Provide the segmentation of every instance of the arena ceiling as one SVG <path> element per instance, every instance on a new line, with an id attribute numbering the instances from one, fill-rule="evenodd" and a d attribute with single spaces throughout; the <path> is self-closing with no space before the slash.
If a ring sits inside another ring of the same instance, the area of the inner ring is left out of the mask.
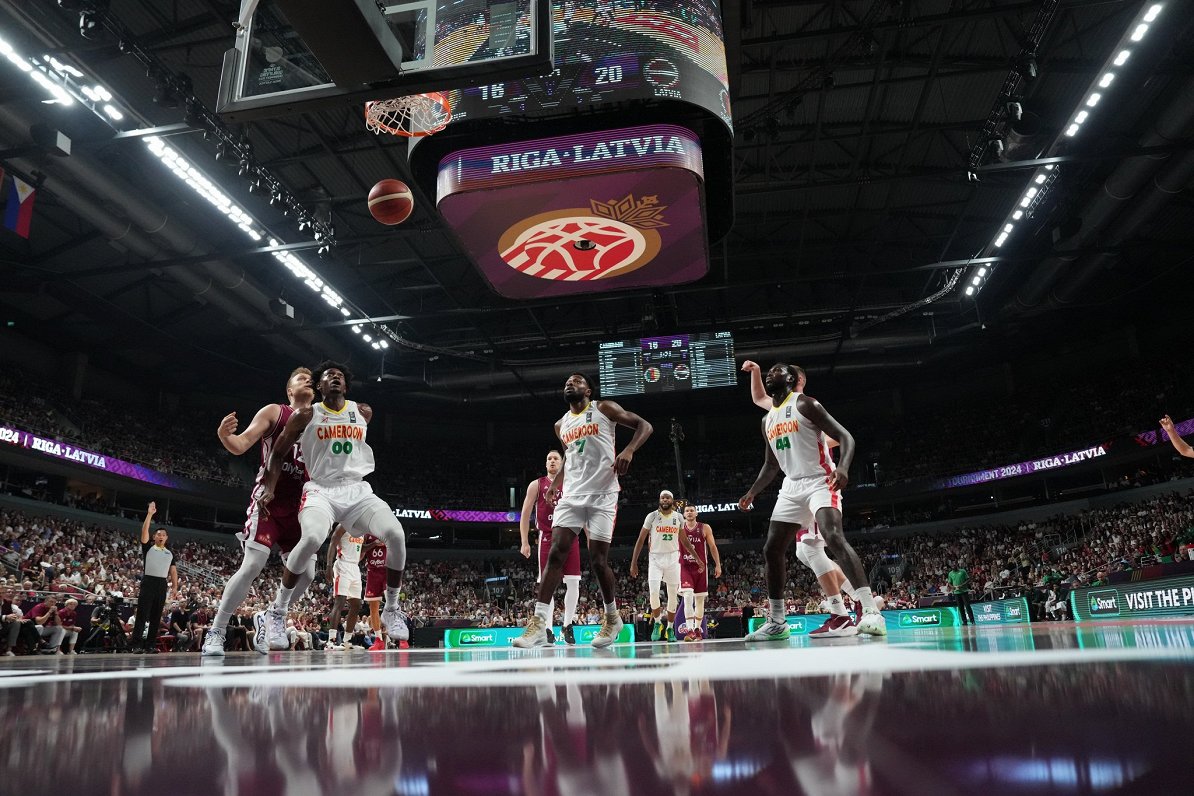
<path id="1" fill-rule="evenodd" d="M 384 229 L 369 217 L 363 197 L 378 178 L 408 176 L 402 142 L 366 133 L 359 112 L 341 109 L 246 123 L 256 158 L 299 200 L 335 225 L 337 245 L 329 257 L 298 249 L 363 314 L 385 320 L 402 342 L 381 353 L 362 344 L 345 320 L 168 173 L 137 134 L 119 135 L 84 107 L 46 104 L 46 89 L 0 61 L 0 154 L 7 171 L 39 186 L 31 239 L 0 233 L 4 317 L 22 333 L 67 351 L 85 351 L 124 372 L 152 372 L 175 389 L 194 389 L 218 367 L 240 382 L 269 377 L 326 354 L 348 359 L 362 373 L 386 373 L 398 390 L 431 396 L 474 384 L 513 396 L 555 387 L 561 368 L 595 359 L 595 342 L 657 331 L 733 330 L 741 353 L 763 356 L 791 350 L 814 369 L 868 373 L 948 358 L 951 352 L 1131 315 L 1144 308 L 1161 313 L 1189 302 L 1191 281 L 1182 269 L 1194 248 L 1194 210 L 1188 190 L 1194 171 L 1194 4 L 1169 1 L 1099 113 L 1072 139 L 1062 133 L 1135 20 L 1153 4 L 1110 0 L 1019 2 L 1012 0 L 758 0 L 724 5 L 736 133 L 733 159 L 735 216 L 731 233 L 712 248 L 713 270 L 694 285 L 522 303 L 498 297 L 465 262 L 456 242 L 424 202 L 405 226 Z M 293 222 L 216 158 L 216 143 L 186 129 L 187 107 L 154 102 L 156 80 L 109 32 L 80 36 L 80 3 L 43 0 L 0 7 L 0 37 L 27 55 L 47 53 L 103 84 L 143 127 L 165 127 L 170 141 L 280 240 L 313 246 Z M 197 99 L 214 109 L 222 53 L 229 47 L 238 4 L 218 0 L 112 0 L 107 11 L 172 74 L 189 76 Z M 992 152 L 1005 137 L 1009 100 L 1039 118 L 1043 134 L 1035 148 L 1055 156 L 1056 180 L 1011 241 L 997 251 L 990 247 L 1035 172 Z M 72 141 L 70 157 L 50 155 L 34 123 L 63 131 Z M 982 257 L 993 257 L 980 292 L 965 296 Z M 293 322 L 271 313 L 270 300 L 282 297 L 298 310 Z"/>

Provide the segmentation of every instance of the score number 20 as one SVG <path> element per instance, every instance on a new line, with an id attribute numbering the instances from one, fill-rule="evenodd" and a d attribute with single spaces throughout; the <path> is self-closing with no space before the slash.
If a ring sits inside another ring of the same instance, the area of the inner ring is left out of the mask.
<path id="1" fill-rule="evenodd" d="M 607 85 L 621 82 L 623 78 L 623 66 L 616 64 L 611 65 L 595 67 L 596 85 Z"/>

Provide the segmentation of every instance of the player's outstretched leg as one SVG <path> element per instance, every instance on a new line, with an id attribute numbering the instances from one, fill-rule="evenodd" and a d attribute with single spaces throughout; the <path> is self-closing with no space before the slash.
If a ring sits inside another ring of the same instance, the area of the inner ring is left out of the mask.
<path id="1" fill-rule="evenodd" d="M 303 570 L 295 571 L 288 565 L 283 568 L 282 579 L 275 599 L 267 610 L 254 615 L 254 648 L 261 654 L 266 655 L 270 650 L 270 635 L 285 635 L 285 618 L 303 580 L 303 573 L 308 566 L 304 563 Z M 307 562 L 315 557 L 329 534 L 334 518 L 326 511 L 308 505 L 300 511 L 299 520 L 302 536 L 288 557 L 290 562 Z"/>
<path id="2" fill-rule="evenodd" d="M 846 577 L 855 588 L 857 599 L 863 604 L 863 617 L 857 622 L 857 629 L 859 633 L 875 636 L 885 636 L 887 632 L 884 620 L 876 604 L 869 585 L 869 580 L 857 554 L 845 538 L 842 528 L 842 516 L 839 510 L 831 508 L 822 508 L 816 512 L 816 519 L 827 546 Z"/>
<path id="3" fill-rule="evenodd" d="M 577 533 L 571 529 L 558 527 L 553 530 L 552 542 L 539 583 L 534 613 L 528 619 L 523 634 L 513 641 L 514 646 L 520 648 L 530 648 L 549 645 L 553 643 L 548 634 L 553 617 L 554 595 L 561 581 L 572 543 Z"/>
<path id="4" fill-rule="evenodd" d="M 245 544 L 242 561 L 237 571 L 226 582 L 215 618 L 205 637 L 201 653 L 202 657 L 223 657 L 228 623 L 236 610 L 244 601 L 254 581 L 264 568 L 269 559 L 269 551 Z"/>
<path id="5" fill-rule="evenodd" d="M 408 646 L 410 634 L 406 614 L 402 611 L 400 603 L 403 576 L 407 557 L 404 528 L 384 501 L 376 497 L 377 505 L 358 526 L 364 528 L 365 532 L 379 538 L 387 547 L 387 576 L 384 607 L 381 613 L 381 620 L 387 631 L 389 638 L 402 646 Z"/>
<path id="6" fill-rule="evenodd" d="M 744 637 L 746 641 L 776 641 L 790 638 L 790 630 L 787 624 L 783 598 L 783 591 L 786 580 L 786 551 L 795 531 L 795 526 L 789 523 L 771 521 L 764 547 L 769 608 L 767 620 L 760 628 Z"/>

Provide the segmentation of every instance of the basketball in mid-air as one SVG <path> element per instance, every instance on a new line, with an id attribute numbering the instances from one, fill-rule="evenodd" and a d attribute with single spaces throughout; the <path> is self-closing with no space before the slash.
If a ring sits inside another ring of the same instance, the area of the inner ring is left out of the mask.
<path id="1" fill-rule="evenodd" d="M 413 212 L 413 196 L 409 187 L 402 181 L 395 179 L 382 179 L 370 191 L 368 197 L 368 208 L 373 217 L 379 222 L 386 225 L 396 225 L 405 221 Z"/>

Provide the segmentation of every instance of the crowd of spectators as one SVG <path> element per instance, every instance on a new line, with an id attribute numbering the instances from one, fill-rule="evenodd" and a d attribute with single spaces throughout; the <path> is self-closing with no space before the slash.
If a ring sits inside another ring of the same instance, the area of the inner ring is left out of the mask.
<path id="1" fill-rule="evenodd" d="M 981 470 L 1079 448 L 1157 428 L 1159 418 L 1167 413 L 1182 420 L 1194 414 L 1189 396 L 1194 395 L 1194 373 L 1167 362 L 1138 361 L 1091 371 L 1087 376 L 1019 383 L 1011 396 L 993 390 L 989 400 L 956 402 L 909 411 L 888 429 L 886 438 L 867 441 L 865 445 L 879 464 L 883 483 Z M 932 444 L 926 442 L 926 429 L 931 429 Z"/>
<path id="2" fill-rule="evenodd" d="M 896 535 L 855 540 L 855 548 L 870 571 L 873 585 L 891 607 L 915 607 L 924 599 L 949 598 L 948 572 L 957 566 L 967 569 L 977 600 L 1023 595 L 1043 604 L 1061 605 L 1069 588 L 1105 583 L 1111 573 L 1179 560 L 1194 560 L 1194 493 L 1165 494 L 1112 507 L 1014 525 L 987 525 L 948 533 Z M 129 605 L 136 599 L 140 560 L 132 533 L 54 516 L 32 517 L 15 511 L 0 511 L 0 556 L 5 572 L 0 581 L 6 604 L 44 605 L 47 593 L 86 606 L 105 605 L 115 595 Z M 449 623 L 485 626 L 516 626 L 524 622 L 535 590 L 536 564 L 512 553 L 502 558 L 459 560 L 421 560 L 412 555 L 404 591 L 412 627 Z M 173 546 L 184 587 L 165 613 L 163 634 L 177 649 L 197 649 L 215 611 L 225 578 L 239 566 L 239 549 L 231 544 L 190 541 Z M 708 611 L 736 615 L 749 605 L 761 613 L 766 607 L 764 561 L 757 549 L 723 551 L 723 576 L 712 583 Z M 293 643 L 316 648 L 327 635 L 328 586 L 318 580 L 292 614 L 291 636 Z M 252 590 L 229 635 L 234 649 L 250 647 L 251 614 L 271 599 L 281 571 L 275 558 Z M 821 595 L 810 572 L 792 560 L 785 598 L 789 612 L 820 612 Z M 626 556 L 611 558 L 621 591 L 619 603 L 626 621 L 635 621 L 647 610 L 645 583 L 630 580 Z M 79 625 L 60 620 L 62 605 L 43 607 L 42 614 L 55 607 L 58 613 L 34 641 L 65 649 L 77 646 L 64 640 Z M 594 578 L 585 578 L 577 621 L 596 621 L 601 601 Z M 363 619 L 356 629 L 361 641 L 373 640 Z"/>

